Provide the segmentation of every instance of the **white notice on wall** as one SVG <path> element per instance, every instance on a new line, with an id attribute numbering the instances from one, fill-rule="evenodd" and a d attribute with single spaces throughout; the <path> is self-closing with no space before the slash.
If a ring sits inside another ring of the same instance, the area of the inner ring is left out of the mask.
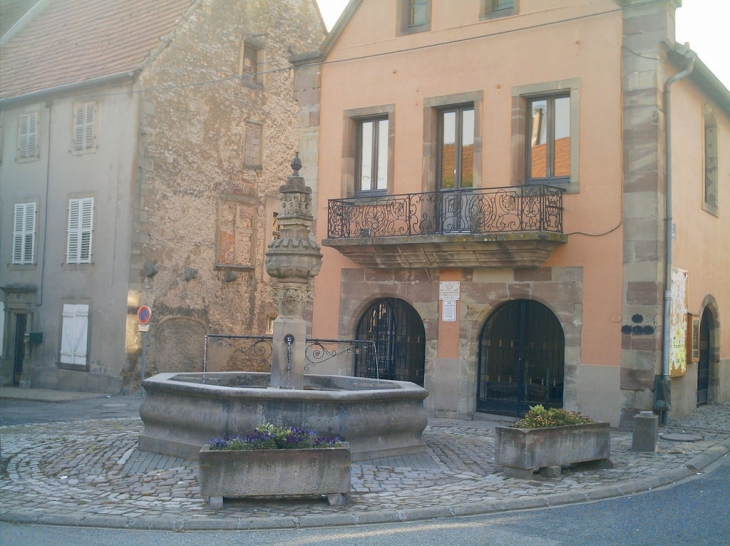
<path id="1" fill-rule="evenodd" d="M 456 322 L 456 301 L 452 300 L 446 300 L 442 302 L 442 321 L 447 322 Z"/>
<path id="2" fill-rule="evenodd" d="M 440 288 L 439 295 L 439 299 L 443 301 L 455 301 L 460 299 L 460 281 L 441 281 L 439 287 Z"/>

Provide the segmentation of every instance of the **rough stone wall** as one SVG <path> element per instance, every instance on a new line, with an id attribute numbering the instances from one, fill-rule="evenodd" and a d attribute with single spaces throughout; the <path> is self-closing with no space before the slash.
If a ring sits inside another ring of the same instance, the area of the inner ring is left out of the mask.
<path id="1" fill-rule="evenodd" d="M 157 371 L 200 370 L 204 333 L 264 334 L 268 317 L 276 313 L 268 295 L 268 278 L 263 267 L 264 252 L 273 235 L 278 188 L 291 172 L 289 165 L 299 142 L 299 109 L 294 97 L 293 73 L 288 57 L 317 49 L 326 34 L 314 0 L 201 0 L 171 38 L 169 46 L 143 71 L 138 85 L 142 91 L 134 237 L 129 314 L 136 313 L 136 305 L 149 305 L 152 309 L 147 357 L 148 375 Z M 243 42 L 258 50 L 256 74 L 250 82 L 243 82 Z M 129 372 L 138 367 L 139 343 L 128 342 Z M 247 138 L 253 145 L 249 152 L 260 146 L 261 160 L 244 162 Z M 182 359 L 176 346 L 199 347 L 197 357 Z M 136 337 L 133 319 L 128 337 Z M 188 340 L 193 331 L 200 339 Z"/>

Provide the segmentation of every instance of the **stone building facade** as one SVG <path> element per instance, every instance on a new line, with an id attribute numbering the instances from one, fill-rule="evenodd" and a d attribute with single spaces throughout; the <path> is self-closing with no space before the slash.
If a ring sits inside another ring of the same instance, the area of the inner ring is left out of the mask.
<path id="1" fill-rule="evenodd" d="M 294 96 L 294 72 L 288 58 L 318 47 L 326 33 L 315 0 L 258 1 L 210 0 L 50 0 L 40 3 L 0 39 L 0 254 L 4 257 L 0 269 L 0 382 L 37 387 L 113 392 L 137 386 L 143 342 L 136 313 L 143 304 L 153 309 L 147 336 L 147 371 L 199 370 L 201 366 L 205 333 L 264 334 L 273 307 L 266 293 L 262 253 L 275 233 L 275 203 L 299 138 L 298 108 Z"/>
<path id="2" fill-rule="evenodd" d="M 697 404 L 730 399 L 730 329 L 720 327 L 730 303 L 730 285 L 723 280 L 730 254 L 722 239 L 730 225 L 722 211 L 730 186 L 730 166 L 722 160 L 730 146 L 730 93 L 694 53 L 674 41 L 674 17 L 680 0 L 503 1 L 463 0 L 457 10 L 450 2 L 402 0 L 352 0 L 318 54 L 297 60 L 304 76 L 319 75 L 320 112 L 303 135 L 317 152 L 317 237 L 323 248 L 323 267 L 315 285 L 313 329 L 314 337 L 364 337 L 378 344 L 378 375 L 423 384 L 430 393 L 425 403 L 433 415 L 472 418 L 482 413 L 520 414 L 536 403 L 582 411 L 594 418 L 628 426 L 635 412 L 654 408 L 668 417 L 693 411 Z M 376 374 L 355 364 L 355 369 L 337 369 L 338 373 Z"/>

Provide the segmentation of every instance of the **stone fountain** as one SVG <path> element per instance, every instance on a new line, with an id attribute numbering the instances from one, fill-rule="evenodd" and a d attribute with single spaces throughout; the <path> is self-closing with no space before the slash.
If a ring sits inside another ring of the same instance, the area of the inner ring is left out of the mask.
<path id="1" fill-rule="evenodd" d="M 428 422 L 423 402 L 428 392 L 414 383 L 345 376 L 305 374 L 308 322 L 304 318 L 304 311 L 313 297 L 313 278 L 320 271 L 322 257 L 319 246 L 311 235 L 312 205 L 311 191 L 299 174 L 301 163 L 297 155 L 291 165 L 294 172 L 280 188 L 279 224 L 281 237 L 270 243 L 266 256 L 266 268 L 272 279 L 271 295 L 278 308 L 278 316 L 274 323 L 271 373 L 235 372 L 159 374 L 142 382 L 147 395 L 139 412 L 145 427 L 139 438 L 139 450 L 197 459 L 200 448 L 211 439 L 246 434 L 260 424 L 267 422 L 315 431 L 320 435 L 337 436 L 349 442 L 352 461 L 416 453 L 426 450 L 421 434 Z"/>

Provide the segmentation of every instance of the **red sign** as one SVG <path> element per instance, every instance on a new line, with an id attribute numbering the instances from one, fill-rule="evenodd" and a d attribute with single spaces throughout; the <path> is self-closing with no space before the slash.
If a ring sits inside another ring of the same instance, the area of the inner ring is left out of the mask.
<path id="1" fill-rule="evenodd" d="M 151 316 L 151 310 L 149 306 L 142 305 L 138 310 L 137 315 L 140 324 L 144 325 L 149 323 Z"/>

